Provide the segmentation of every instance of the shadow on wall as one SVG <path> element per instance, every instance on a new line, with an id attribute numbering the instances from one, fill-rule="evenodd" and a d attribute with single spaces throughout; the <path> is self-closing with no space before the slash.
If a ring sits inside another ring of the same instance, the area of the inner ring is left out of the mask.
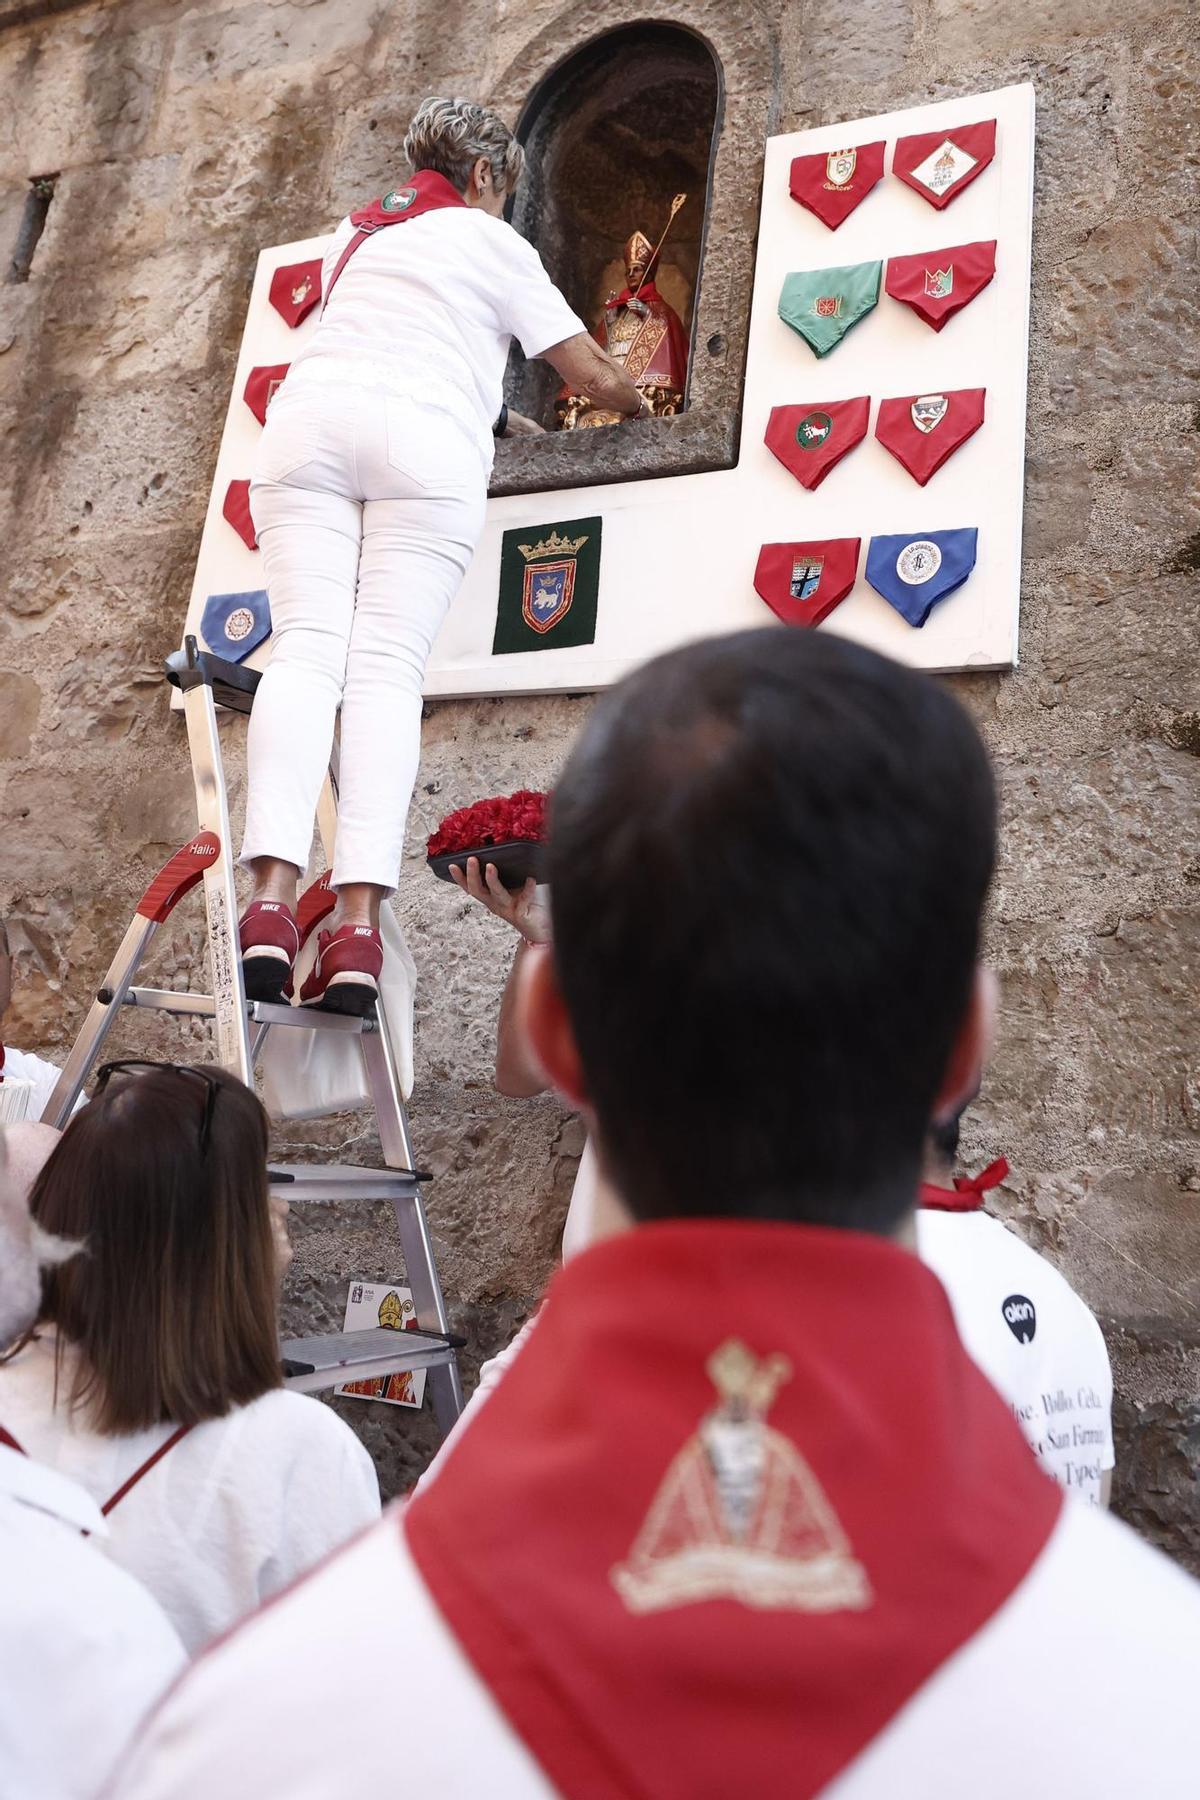
<path id="1" fill-rule="evenodd" d="M 590 328 L 602 318 L 605 300 L 624 284 L 623 245 L 636 228 L 656 242 L 666 222 L 672 195 L 686 191 L 689 201 L 676 218 L 664 250 L 657 286 L 691 333 L 701 269 L 722 95 L 720 69 L 707 43 L 680 25 L 648 23 L 615 29 L 575 51 L 540 83 L 526 103 L 517 130 L 528 152 L 528 168 L 514 201 L 513 224 L 537 247 L 553 279 Z M 549 425 L 553 423 L 554 374 L 541 361 L 526 365 L 516 350 L 508 386 L 514 406 Z"/>

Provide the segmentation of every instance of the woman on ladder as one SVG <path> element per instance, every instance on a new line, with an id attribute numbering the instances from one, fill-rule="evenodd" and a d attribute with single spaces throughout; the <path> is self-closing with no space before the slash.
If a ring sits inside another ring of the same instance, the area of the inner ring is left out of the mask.
<path id="1" fill-rule="evenodd" d="M 535 250 L 500 217 L 523 167 L 524 151 L 497 115 L 468 100 L 430 98 L 421 105 L 404 141 L 412 179 L 340 225 L 323 260 L 323 316 L 271 405 L 251 487 L 251 510 L 263 557 L 274 630 L 272 657 L 256 695 L 248 739 L 248 798 L 242 860 L 254 873 L 254 895 L 240 926 L 247 996 L 276 1001 L 289 983 L 300 940 L 295 914 L 298 880 L 308 861 L 315 812 L 341 707 L 340 812 L 332 881 L 340 907 L 301 993 L 302 1002 L 359 1015 L 374 1007 L 382 961 L 379 908 L 398 880 L 406 819 L 418 766 L 423 677 L 433 639 L 468 566 L 483 521 L 494 434 L 539 427 L 506 412 L 501 381 L 514 336 L 527 357 L 544 357 L 571 388 L 630 418 L 642 409 L 637 387 L 594 341 L 548 277 Z"/>

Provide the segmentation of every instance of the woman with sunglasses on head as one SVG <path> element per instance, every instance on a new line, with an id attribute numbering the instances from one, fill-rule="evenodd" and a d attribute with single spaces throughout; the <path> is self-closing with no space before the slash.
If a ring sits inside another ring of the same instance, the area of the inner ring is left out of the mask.
<path id="1" fill-rule="evenodd" d="M 286 1231 L 268 1192 L 266 1114 L 253 1092 L 219 1068 L 120 1062 L 103 1067 L 95 1097 L 72 1121 L 37 1179 L 29 1208 L 44 1232 L 83 1244 L 82 1253 L 45 1273 L 39 1321 L 0 1365 L 0 1424 L 11 1443 L 87 1488 L 107 1515 L 109 1535 L 100 1547 L 148 1588 L 193 1652 L 378 1516 L 381 1505 L 373 1463 L 354 1433 L 325 1405 L 281 1388 L 277 1298 L 286 1255 Z"/>

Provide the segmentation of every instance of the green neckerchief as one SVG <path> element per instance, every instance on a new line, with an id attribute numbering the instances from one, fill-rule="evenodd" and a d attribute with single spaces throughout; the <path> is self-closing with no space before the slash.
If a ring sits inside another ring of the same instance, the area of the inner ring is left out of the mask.
<path id="1" fill-rule="evenodd" d="M 874 262 L 789 274 L 785 277 L 778 308 L 780 317 L 802 337 L 818 357 L 823 357 L 835 348 L 847 331 L 875 307 L 880 291 L 882 262 Z"/>

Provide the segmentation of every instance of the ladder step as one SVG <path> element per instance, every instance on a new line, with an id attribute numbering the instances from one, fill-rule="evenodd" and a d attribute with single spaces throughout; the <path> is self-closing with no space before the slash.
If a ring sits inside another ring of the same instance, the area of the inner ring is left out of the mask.
<path id="1" fill-rule="evenodd" d="M 324 1030 L 362 1036 L 377 1030 L 376 1020 L 327 1012 L 317 1008 L 251 1001 L 246 1003 L 247 1017 L 252 1023 Z M 131 986 L 124 997 L 124 1005 L 178 1015 L 214 1017 L 215 1005 L 212 995 Z"/>
<path id="2" fill-rule="evenodd" d="M 271 1165 L 268 1172 L 272 1194 L 294 1203 L 407 1198 L 417 1194 L 418 1183 L 432 1179 L 426 1172 L 392 1169 L 375 1169 L 352 1165 Z"/>
<path id="3" fill-rule="evenodd" d="M 285 1386 L 300 1392 L 312 1392 L 346 1382 L 372 1378 L 403 1370 L 425 1369 L 452 1363 L 455 1357 L 454 1342 L 419 1331 L 376 1329 L 284 1340 L 280 1347 L 285 1366 Z"/>

